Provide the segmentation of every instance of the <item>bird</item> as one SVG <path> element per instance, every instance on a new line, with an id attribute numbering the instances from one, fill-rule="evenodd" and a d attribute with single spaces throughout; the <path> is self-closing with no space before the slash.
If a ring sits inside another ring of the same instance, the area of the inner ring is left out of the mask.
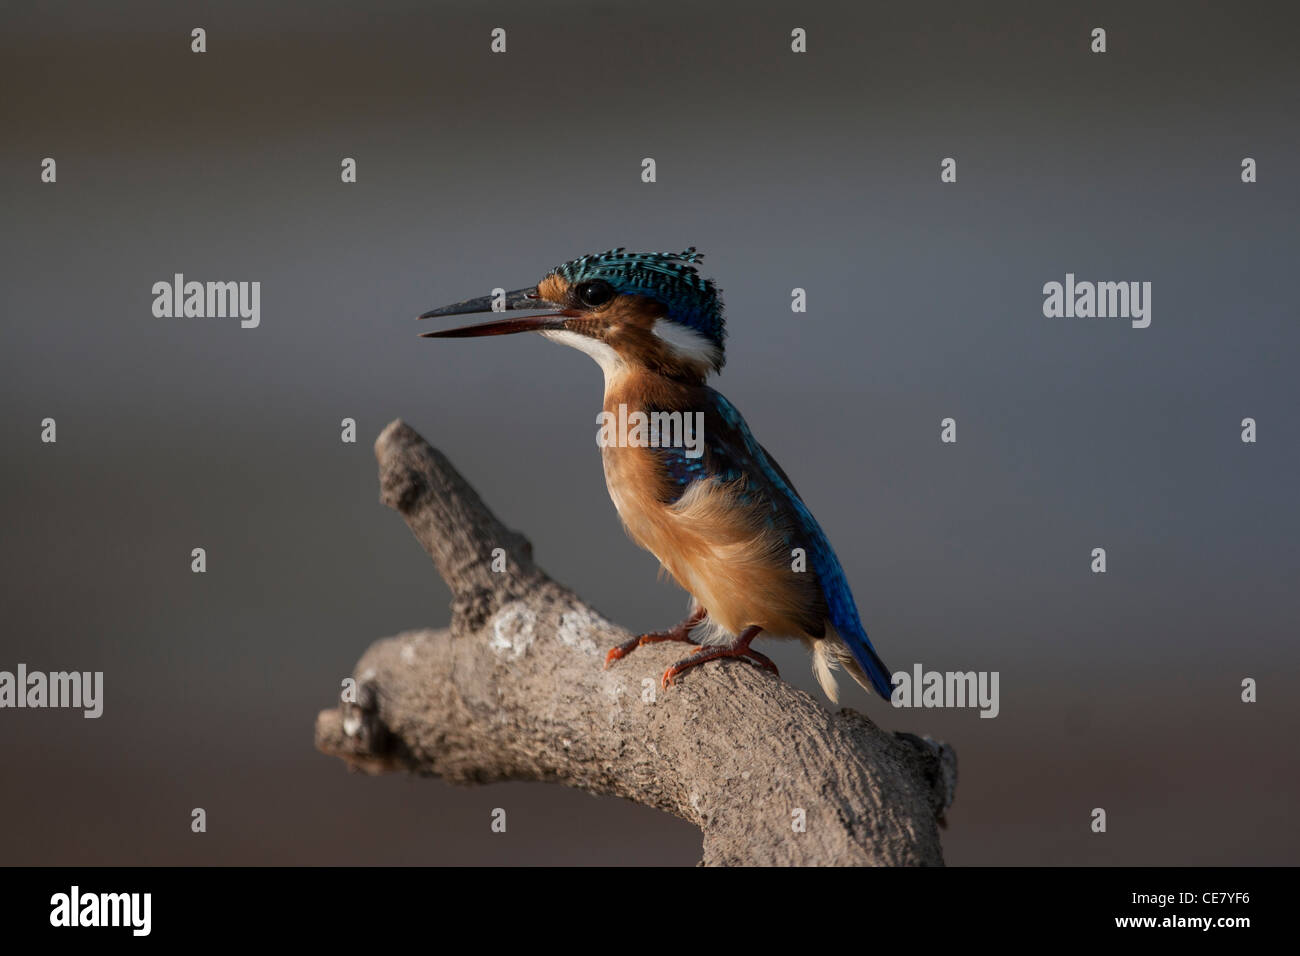
<path id="1" fill-rule="evenodd" d="M 837 670 L 843 669 L 862 686 L 890 700 L 891 674 L 868 638 L 842 566 L 827 537 L 784 470 L 756 439 L 737 408 L 706 381 L 725 366 L 726 323 L 720 289 L 698 270 L 703 257 L 693 246 L 679 253 L 636 253 L 621 247 L 577 257 L 550 270 L 535 286 L 473 298 L 422 313 L 420 320 L 490 312 L 533 313 L 421 334 L 428 338 L 466 338 L 532 332 L 590 355 L 604 372 L 604 403 L 598 422 L 659 421 L 660 435 L 642 428 L 602 428 L 613 440 L 599 441 L 607 489 L 627 533 L 692 597 L 687 618 L 672 628 L 640 635 L 608 651 L 606 669 L 639 647 L 668 640 L 694 645 L 690 654 L 668 667 L 660 681 L 665 690 L 690 668 L 722 658 L 743 658 L 776 675 L 776 664 L 750 645 L 758 635 L 802 641 L 811 653 L 813 673 L 829 699 L 838 704 Z"/>

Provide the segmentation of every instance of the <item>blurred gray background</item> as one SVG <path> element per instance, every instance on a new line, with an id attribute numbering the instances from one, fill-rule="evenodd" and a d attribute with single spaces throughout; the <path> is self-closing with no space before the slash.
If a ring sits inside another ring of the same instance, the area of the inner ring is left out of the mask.
<path id="1" fill-rule="evenodd" d="M 0 711 L 0 863 L 694 864 L 700 840 L 690 825 L 646 809 L 538 783 L 457 789 L 436 781 L 352 776 L 312 748 L 312 723 L 370 641 L 402 629 L 446 624 L 448 594 L 401 520 L 379 504 L 371 441 L 399 415 L 445 451 L 507 523 L 529 535 L 545 568 L 633 631 L 677 621 L 686 600 L 624 536 L 604 488 L 594 435 L 601 375 L 587 357 L 531 337 L 473 342 L 421 342 L 413 315 L 452 300 L 532 283 L 557 262 L 610 247 L 701 249 L 729 307 L 729 366 L 717 382 L 793 477 L 837 547 L 877 646 L 893 669 L 999 670 L 1002 713 L 895 711 L 853 687 L 845 701 L 888 727 L 941 736 L 957 747 L 962 774 L 944 843 L 950 864 L 1284 864 L 1298 861 L 1297 437 L 1297 23 L 1283 4 L 783 3 L 164 3 L 4 5 L 0 50 L 3 283 L 0 668 L 104 670 L 105 715 L 96 722 L 69 711 Z M 1041 286 L 1070 272 L 1082 279 L 1152 281 L 1154 322 L 1043 318 Z M 153 318 L 151 285 L 177 272 L 198 280 L 261 280 L 263 320 Z M 803 650 L 768 644 L 785 678 L 817 694 Z M 489 30 L 507 28 L 508 54 L 489 55 Z M 1092 27 L 1107 28 L 1110 53 L 1088 52 Z M 809 53 L 788 52 L 792 27 L 808 29 Z M 1243 416 L 1259 420 L 1258 445 L 1238 440 Z M 1259 680 L 1259 704 L 1238 701 L 1244 676 Z M 359 183 L 339 183 L 342 157 L 358 159 Z M 1107 548 L 1109 573 L 1089 573 L 1091 548 Z M 190 808 L 207 808 L 209 833 L 190 833 Z M 1260 182 L 1240 183 L 1241 157 L 1258 160 Z M 793 286 L 809 290 L 806 316 L 788 309 Z M 491 808 L 508 809 L 508 834 L 490 833 Z M 959 160 L 957 185 L 938 182 L 945 156 Z M 1109 833 L 1089 832 L 1091 808 L 1108 810 Z M 957 445 L 939 443 L 944 416 L 958 419 Z M 207 548 L 209 573 L 191 574 L 190 550 Z M 44 156 L 58 160 L 57 185 L 38 181 Z M 192 27 L 208 30 L 208 53 L 190 53 Z M 358 444 L 338 440 L 345 416 L 359 421 Z M 58 444 L 38 440 L 45 416 L 58 420 Z M 658 183 L 639 181 L 644 156 L 658 161 Z"/>

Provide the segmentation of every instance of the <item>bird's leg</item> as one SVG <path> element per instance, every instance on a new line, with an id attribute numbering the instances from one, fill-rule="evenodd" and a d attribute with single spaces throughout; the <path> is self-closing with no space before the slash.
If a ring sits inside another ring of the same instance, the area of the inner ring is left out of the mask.
<path id="1" fill-rule="evenodd" d="M 677 641 L 690 643 L 690 632 L 706 619 L 707 611 L 703 608 L 697 608 L 683 621 L 668 631 L 651 632 L 629 640 L 615 647 L 608 652 L 604 667 L 608 668 L 611 664 L 627 655 L 641 645 L 666 641 Z"/>
<path id="2" fill-rule="evenodd" d="M 708 661 L 728 657 L 749 657 L 761 667 L 779 676 L 776 665 L 768 657 L 757 651 L 750 648 L 750 642 L 763 630 L 759 626 L 750 626 L 743 631 L 730 646 L 710 647 L 677 662 L 666 670 L 662 680 L 662 685 L 665 689 L 675 682 L 675 678 L 686 670 Z"/>

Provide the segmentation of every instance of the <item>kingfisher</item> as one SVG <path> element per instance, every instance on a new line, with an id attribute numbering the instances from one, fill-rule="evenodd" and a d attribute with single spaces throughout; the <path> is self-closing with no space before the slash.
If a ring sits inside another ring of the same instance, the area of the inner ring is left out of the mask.
<path id="1" fill-rule="evenodd" d="M 706 380 L 724 367 L 726 329 L 720 290 L 696 268 L 703 256 L 693 247 L 679 253 L 635 253 L 622 248 L 584 255 L 555 267 L 535 286 L 467 300 L 423 313 L 421 319 L 491 312 L 529 312 L 479 324 L 423 333 L 428 338 L 464 338 L 532 332 L 590 355 L 604 372 L 604 416 L 703 423 L 693 443 L 687 427 L 668 438 L 634 429 L 620 440 L 600 442 L 607 489 L 629 537 L 657 557 L 663 568 L 691 597 L 688 617 L 673 628 L 640 635 L 608 651 L 606 669 L 642 645 L 671 640 L 698 646 L 663 673 L 665 689 L 687 670 L 712 660 L 739 657 L 777 674 L 775 663 L 750 645 L 758 635 L 801 640 L 811 652 L 814 673 L 830 701 L 839 703 L 835 671 L 842 668 L 864 687 L 890 699 L 891 675 L 868 638 L 842 567 L 828 539 L 783 469 L 754 437 L 741 413 Z"/>

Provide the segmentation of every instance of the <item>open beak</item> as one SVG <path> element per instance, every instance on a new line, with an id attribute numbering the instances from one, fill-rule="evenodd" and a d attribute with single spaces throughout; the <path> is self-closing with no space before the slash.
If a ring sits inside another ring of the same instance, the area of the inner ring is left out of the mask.
<path id="1" fill-rule="evenodd" d="M 503 311 L 525 310 L 543 313 L 522 317 L 505 319 L 444 330 L 422 333 L 421 337 L 473 337 L 510 334 L 531 331 L 560 330 L 572 314 L 562 306 L 540 298 L 536 286 L 505 293 Z M 495 297 L 490 295 L 467 300 L 425 312 L 418 319 L 499 311 L 493 307 Z"/>

